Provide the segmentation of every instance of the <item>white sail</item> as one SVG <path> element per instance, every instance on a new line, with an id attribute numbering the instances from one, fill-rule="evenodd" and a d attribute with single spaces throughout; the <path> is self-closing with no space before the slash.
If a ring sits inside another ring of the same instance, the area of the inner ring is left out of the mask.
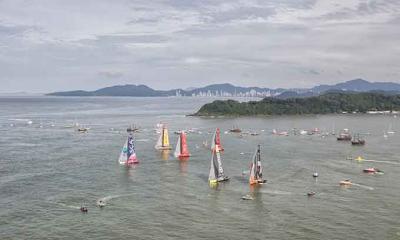
<path id="1" fill-rule="evenodd" d="M 179 157 L 181 153 L 181 139 L 180 135 L 179 135 L 176 147 L 174 154 L 175 157 Z"/>
<path id="2" fill-rule="evenodd" d="M 217 175 L 215 170 L 216 168 L 214 158 L 214 151 L 212 154 L 210 167 L 209 176 L 209 182 L 216 181 L 217 179 Z"/>
<path id="3" fill-rule="evenodd" d="M 216 147 L 215 141 L 216 135 L 216 131 L 215 131 L 212 139 L 211 146 L 211 150 L 214 150 Z"/>
<path id="4" fill-rule="evenodd" d="M 253 179 L 257 178 L 256 177 L 256 169 L 257 159 L 256 161 L 257 157 L 257 149 L 253 156 L 252 161 L 250 172 L 250 180 Z"/>
<path id="5" fill-rule="evenodd" d="M 128 155 L 128 151 L 127 142 L 126 140 L 125 143 L 121 151 L 118 162 L 123 165 L 127 163 L 126 162 L 128 157 L 127 153 Z"/>
<path id="6" fill-rule="evenodd" d="M 160 133 L 158 140 L 155 146 L 156 149 L 160 149 L 162 146 L 162 133 Z"/>
<path id="7" fill-rule="evenodd" d="M 222 180 L 225 179 L 224 173 L 222 165 L 221 155 L 220 154 L 219 149 L 217 149 L 216 154 L 215 152 L 217 166 L 218 168 L 218 174 L 217 178 L 218 180 Z"/>

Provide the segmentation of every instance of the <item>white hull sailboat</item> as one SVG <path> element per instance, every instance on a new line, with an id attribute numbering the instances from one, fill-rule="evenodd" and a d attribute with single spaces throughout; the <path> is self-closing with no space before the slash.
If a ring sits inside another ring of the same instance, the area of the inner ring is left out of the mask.
<path id="1" fill-rule="evenodd" d="M 254 155 L 253 156 L 252 163 L 250 169 L 249 185 L 254 185 L 266 183 L 266 180 L 263 180 L 263 176 L 262 171 L 263 173 L 263 168 L 261 162 L 261 158 L 260 145 L 258 145 L 257 149 Z"/>
<path id="2" fill-rule="evenodd" d="M 169 141 L 168 130 L 164 124 L 163 123 L 162 128 L 160 131 L 160 134 L 157 142 L 155 146 L 156 149 L 159 150 L 170 150 L 171 148 Z"/>
<path id="3" fill-rule="evenodd" d="M 138 159 L 137 159 L 135 150 L 133 134 L 129 134 L 129 135 L 121 151 L 120 156 L 118 162 L 122 165 L 126 165 L 135 164 L 139 163 Z"/>
<path id="4" fill-rule="evenodd" d="M 212 142 L 212 153 L 210 166 L 209 177 L 209 184 L 211 185 L 219 183 L 217 182 L 221 182 L 228 181 L 229 177 L 224 174 L 224 170 L 223 170 L 221 154 L 220 146 L 216 144 L 215 145 L 215 140 L 216 134 L 214 134 Z"/>

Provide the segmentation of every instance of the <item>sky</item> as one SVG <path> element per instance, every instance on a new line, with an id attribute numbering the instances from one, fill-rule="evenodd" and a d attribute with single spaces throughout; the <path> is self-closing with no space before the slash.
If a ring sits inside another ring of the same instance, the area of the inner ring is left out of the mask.
<path id="1" fill-rule="evenodd" d="M 78 89 L 91 90 L 119 84 L 145 84 L 156 89 L 198 87 L 215 83 L 230 83 L 241 86 L 280 87 L 289 88 L 310 87 L 320 84 L 330 84 L 358 78 L 374 81 L 385 81 L 400 82 L 400 0 L 173 0 L 0 0 L 0 92 L 47 92 Z"/>

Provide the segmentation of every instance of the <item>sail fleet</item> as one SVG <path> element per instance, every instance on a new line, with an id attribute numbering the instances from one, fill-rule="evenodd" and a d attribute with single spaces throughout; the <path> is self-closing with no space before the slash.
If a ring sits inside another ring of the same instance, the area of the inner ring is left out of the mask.
<path id="1" fill-rule="evenodd" d="M 211 186 L 215 186 L 219 183 L 228 181 L 230 179 L 224 172 L 222 156 L 223 148 L 221 142 L 220 129 L 216 127 L 211 142 L 211 155 L 208 181 Z M 121 165 L 132 165 L 140 163 L 136 155 L 134 140 L 133 131 L 128 131 L 128 136 L 121 151 L 118 161 Z M 263 178 L 262 174 L 261 153 L 259 144 L 252 159 L 249 182 L 250 185 L 255 185 L 262 184 L 266 182 Z M 155 149 L 164 152 L 168 155 L 168 150 L 171 150 L 167 125 L 159 123 L 156 128 L 156 132 L 158 135 L 158 139 L 155 145 Z M 174 154 L 175 157 L 180 160 L 188 160 L 191 155 L 188 148 L 186 131 L 178 131 L 178 138 Z"/>

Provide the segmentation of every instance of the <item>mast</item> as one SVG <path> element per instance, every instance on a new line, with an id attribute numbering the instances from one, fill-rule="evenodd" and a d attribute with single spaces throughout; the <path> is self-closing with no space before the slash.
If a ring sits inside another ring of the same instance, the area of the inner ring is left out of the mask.
<path id="1" fill-rule="evenodd" d="M 262 175 L 262 169 L 261 158 L 260 145 L 258 145 L 255 153 L 253 156 L 250 172 L 250 176 L 249 181 L 250 185 L 257 184 L 261 182 L 263 182 Z"/>

